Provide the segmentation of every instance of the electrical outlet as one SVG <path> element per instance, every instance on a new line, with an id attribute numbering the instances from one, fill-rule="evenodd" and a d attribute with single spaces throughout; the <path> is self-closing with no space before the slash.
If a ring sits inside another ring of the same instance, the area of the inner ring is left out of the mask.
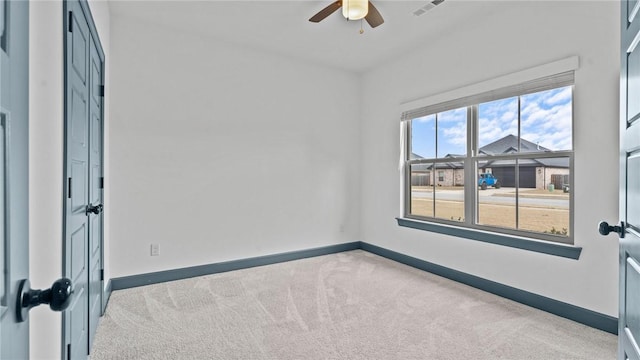
<path id="1" fill-rule="evenodd" d="M 151 250 L 150 255 L 153 256 L 159 256 L 159 244 L 151 244 Z"/>

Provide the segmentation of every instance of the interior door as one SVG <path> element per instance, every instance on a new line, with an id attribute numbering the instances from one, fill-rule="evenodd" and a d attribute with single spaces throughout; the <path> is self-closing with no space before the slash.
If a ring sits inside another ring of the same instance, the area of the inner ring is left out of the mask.
<path id="1" fill-rule="evenodd" d="M 86 359 L 91 347 L 101 312 L 102 295 L 103 291 L 102 260 L 103 222 L 102 207 L 103 196 L 102 192 L 103 94 L 103 73 L 104 55 L 90 11 L 86 0 L 70 0 L 64 2 L 66 31 L 65 46 L 65 174 L 66 181 L 65 198 L 64 264 L 65 276 L 71 279 L 75 293 L 73 301 L 63 316 L 64 332 L 64 359 Z"/>
<path id="2" fill-rule="evenodd" d="M 89 325 L 89 349 L 91 349 L 102 309 L 103 282 L 102 261 L 103 222 L 103 155 L 102 151 L 103 129 L 103 98 L 102 94 L 103 74 L 103 63 L 97 45 L 92 36 L 90 40 L 90 89 L 89 112 L 90 116 L 89 129 L 89 170 L 89 209 L 88 213 L 89 221 Z"/>
<path id="3" fill-rule="evenodd" d="M 619 264 L 620 278 L 619 341 L 618 359 L 640 360 L 640 349 L 638 345 L 640 338 L 640 49 L 637 45 L 640 40 L 640 1 L 621 1 L 621 119 L 620 184 L 620 215 L 624 222 L 617 229 L 610 227 L 620 233 L 620 258 Z"/>
<path id="4" fill-rule="evenodd" d="M 63 316 L 65 331 L 66 359 L 76 359 L 85 358 L 88 353 L 88 275 L 89 223 L 87 214 L 89 179 L 89 138 L 88 127 L 89 105 L 89 53 L 90 45 L 89 30 L 84 13 L 75 1 L 66 2 L 69 11 L 67 41 L 66 97 L 65 140 L 66 175 L 67 181 L 65 215 L 65 237 L 64 241 L 65 251 L 65 276 L 71 279 L 75 292 L 75 297 L 68 310 Z"/>
<path id="5" fill-rule="evenodd" d="M 0 350 L 0 359 L 29 359 L 28 320 L 23 322 L 17 321 L 17 311 L 18 285 L 20 280 L 28 278 L 28 268 L 29 264 L 28 249 L 28 36 L 28 1 L 0 1 L 0 270 Z"/>

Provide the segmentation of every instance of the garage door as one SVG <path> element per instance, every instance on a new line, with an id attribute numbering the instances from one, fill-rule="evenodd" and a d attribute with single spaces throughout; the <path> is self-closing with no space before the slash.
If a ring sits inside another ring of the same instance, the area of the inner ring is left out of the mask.
<path id="1" fill-rule="evenodd" d="M 520 187 L 523 188 L 536 188 L 536 178 L 535 167 L 521 167 L 520 170 Z"/>
<path id="2" fill-rule="evenodd" d="M 491 169 L 493 174 L 497 179 L 498 177 L 500 183 L 505 187 L 515 187 L 515 167 L 509 167 L 501 168 L 495 167 Z M 520 170 L 520 188 L 536 188 L 536 180 L 535 167 L 521 167 Z"/>
<path id="3" fill-rule="evenodd" d="M 493 175 L 497 178 L 500 183 L 503 187 L 515 187 L 515 172 L 514 167 L 502 168 L 497 168 L 493 167 L 492 170 Z"/>

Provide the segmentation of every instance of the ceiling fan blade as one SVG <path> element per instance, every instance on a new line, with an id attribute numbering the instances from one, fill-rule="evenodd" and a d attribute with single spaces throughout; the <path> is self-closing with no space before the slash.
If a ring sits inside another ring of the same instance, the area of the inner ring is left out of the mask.
<path id="1" fill-rule="evenodd" d="M 369 24 L 372 28 L 374 28 L 384 23 L 384 19 L 382 17 L 380 13 L 374 5 L 369 1 L 369 10 L 367 15 L 365 19 Z"/>
<path id="2" fill-rule="evenodd" d="M 314 22 L 317 23 L 321 21 L 333 13 L 337 10 L 342 6 L 342 0 L 338 0 L 336 1 L 325 8 L 309 19 L 310 22 Z"/>

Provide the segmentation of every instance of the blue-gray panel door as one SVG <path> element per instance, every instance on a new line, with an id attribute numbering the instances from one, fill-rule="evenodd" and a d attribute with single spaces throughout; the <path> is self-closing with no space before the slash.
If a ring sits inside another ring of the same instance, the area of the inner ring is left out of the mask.
<path id="1" fill-rule="evenodd" d="M 67 359 L 85 359 L 90 351 L 102 310 L 103 281 L 102 268 L 103 216 L 102 210 L 103 200 L 102 180 L 103 176 L 103 87 L 104 55 L 90 11 L 86 0 L 65 0 L 66 55 L 65 64 L 65 174 L 66 181 L 65 200 L 65 215 L 64 266 L 65 276 L 71 279 L 74 287 L 75 297 L 67 312 L 63 315 L 64 331 L 64 342 L 63 357 Z"/>
<path id="2" fill-rule="evenodd" d="M 16 313 L 18 282 L 23 279 L 27 279 L 29 263 L 28 250 L 28 39 L 29 9 L 27 1 L 0 1 L 0 271 L 0 338 L 0 359 L 29 359 L 28 321 L 18 323 Z"/>
<path id="3" fill-rule="evenodd" d="M 98 211 L 88 213 L 89 229 L 89 332 L 89 352 L 92 346 L 102 308 L 103 279 L 102 271 L 103 214 L 101 210 L 103 205 L 103 112 L 103 98 L 102 94 L 103 74 L 103 59 L 102 58 L 92 32 L 90 39 L 90 53 L 89 72 L 90 76 L 89 109 L 89 205 Z"/>
<path id="4" fill-rule="evenodd" d="M 88 353 L 88 315 L 89 311 L 88 284 L 89 223 L 86 210 L 88 204 L 89 172 L 89 131 L 88 127 L 89 107 L 90 66 L 89 59 L 90 39 L 89 28 L 82 8 L 74 0 L 66 3 L 69 10 L 66 55 L 66 93 L 65 142 L 66 178 L 65 215 L 64 264 L 65 276 L 72 280 L 75 296 L 68 309 L 63 316 L 65 335 L 66 359 L 85 359 Z"/>
<path id="5" fill-rule="evenodd" d="M 637 344 L 640 339 L 640 48 L 637 44 L 640 40 L 640 1 L 621 1 L 621 118 L 620 125 L 621 133 L 620 140 L 621 144 L 620 159 L 621 176 L 620 191 L 620 215 L 624 222 L 624 235 L 620 240 L 619 272 L 620 270 L 619 346 L 618 359 L 640 360 L 640 349 Z"/>

